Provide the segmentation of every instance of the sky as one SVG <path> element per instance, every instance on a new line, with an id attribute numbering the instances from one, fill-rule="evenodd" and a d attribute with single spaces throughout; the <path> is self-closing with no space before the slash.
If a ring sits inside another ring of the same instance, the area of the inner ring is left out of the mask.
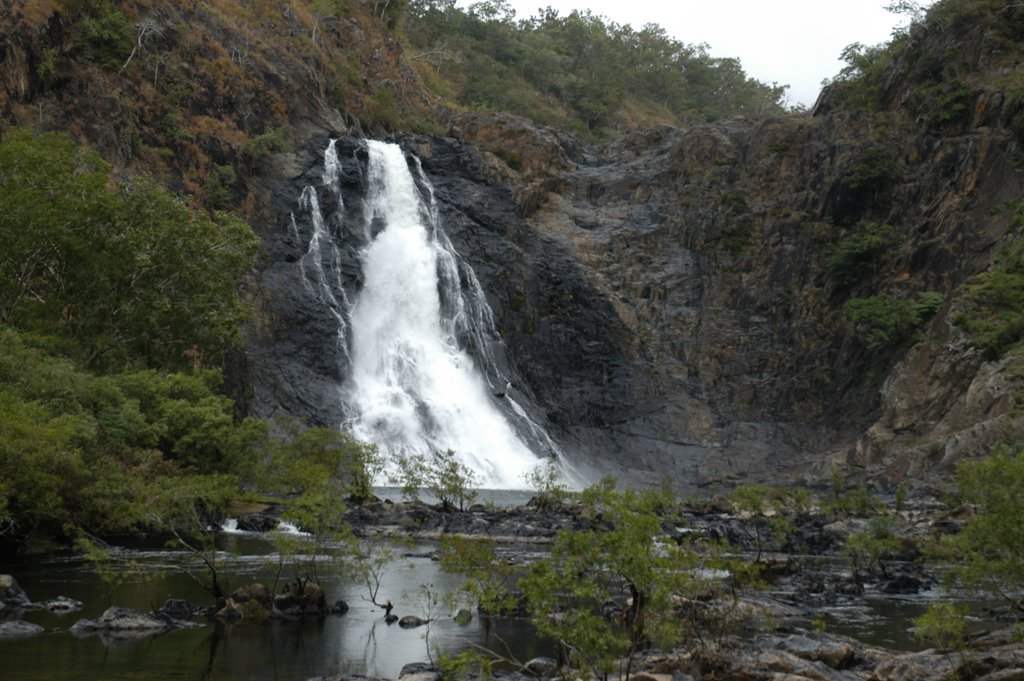
<path id="1" fill-rule="evenodd" d="M 764 82 L 789 85 L 789 104 L 813 105 L 821 88 L 822 80 L 834 77 L 845 64 L 838 58 L 844 47 L 855 42 L 872 45 L 887 41 L 896 25 L 906 23 L 906 19 L 883 9 L 891 0 L 509 0 L 518 20 L 536 15 L 539 8 L 551 6 L 563 16 L 575 9 L 588 9 L 615 22 L 639 28 L 646 23 L 658 23 L 671 36 L 685 43 L 708 43 L 712 56 L 739 58 L 746 74 Z M 463 0 L 459 5 L 465 7 L 472 3 Z"/>

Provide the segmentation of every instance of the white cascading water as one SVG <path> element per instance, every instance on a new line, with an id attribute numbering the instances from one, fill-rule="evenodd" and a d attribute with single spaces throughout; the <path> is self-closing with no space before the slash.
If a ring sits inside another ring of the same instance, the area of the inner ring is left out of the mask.
<path id="1" fill-rule="evenodd" d="M 300 195 L 299 206 L 310 214 L 313 226 L 313 231 L 306 252 L 299 261 L 302 272 L 302 282 L 308 293 L 325 305 L 337 322 L 337 346 L 348 357 L 348 347 L 345 315 L 350 307 L 340 276 L 340 255 L 325 224 L 316 190 L 313 186 L 307 186 Z M 324 155 L 323 185 L 330 191 L 338 196 L 339 206 L 341 201 L 338 183 L 340 165 L 335 148 L 336 141 L 332 139 Z M 330 258 L 330 268 L 334 275 L 334 281 L 329 281 L 323 265 L 325 244 Z M 293 215 L 291 221 L 292 229 L 298 241 L 298 229 Z M 339 292 L 342 301 L 335 295 L 335 291 Z M 315 287 L 310 281 L 311 276 L 315 282 Z"/>
<path id="2" fill-rule="evenodd" d="M 540 462 L 518 436 L 492 400 L 491 391 L 469 355 L 459 348 L 455 337 L 466 311 L 458 293 L 459 279 L 455 255 L 442 232 L 439 236 L 431 207 L 423 205 L 402 150 L 396 145 L 369 141 L 369 191 L 366 199 L 367 226 L 378 221 L 385 226 L 362 252 L 364 285 L 351 307 L 351 376 L 344 395 L 355 415 L 348 426 L 356 437 L 378 444 L 387 454 L 421 454 L 450 449 L 479 476 L 484 487 L 523 488 L 523 476 Z M 443 315 L 440 286 L 457 288 L 443 297 L 455 312 Z"/>

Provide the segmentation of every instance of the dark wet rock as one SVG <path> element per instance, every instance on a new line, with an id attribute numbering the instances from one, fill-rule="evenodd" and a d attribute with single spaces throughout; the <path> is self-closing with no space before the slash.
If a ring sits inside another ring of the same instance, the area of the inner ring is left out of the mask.
<path id="1" fill-rule="evenodd" d="M 342 615 L 346 614 L 350 610 L 349 606 L 347 602 L 341 599 L 339 599 L 331 606 L 330 610 L 330 614 L 335 615 Z"/>
<path id="2" fill-rule="evenodd" d="M 403 628 L 416 628 L 427 624 L 427 620 L 414 615 L 407 615 L 400 618 L 398 622 L 399 626 Z"/>
<path id="3" fill-rule="evenodd" d="M 40 625 L 20 620 L 12 620 L 8 621 L 0 622 L 0 639 L 17 638 L 32 636 L 43 633 L 46 630 Z"/>
<path id="4" fill-rule="evenodd" d="M 393 614 L 387 613 L 384 618 L 385 623 L 390 626 L 399 620 L 398 616 Z"/>
<path id="5" fill-rule="evenodd" d="M 304 580 L 286 584 L 283 592 L 274 596 L 271 616 L 292 618 L 310 615 L 320 615 L 326 613 L 328 609 L 323 591 L 318 585 Z"/>
<path id="6" fill-rule="evenodd" d="M 545 678 L 554 676 L 558 669 L 557 661 L 553 658 L 541 656 L 533 658 L 526 662 L 523 666 L 523 670 L 539 678 Z"/>
<path id="7" fill-rule="evenodd" d="M 231 597 L 236 603 L 245 603 L 251 601 L 255 601 L 267 608 L 273 607 L 273 597 L 269 590 L 265 585 L 258 583 L 253 584 L 241 587 L 232 592 Z"/>
<path id="8" fill-rule="evenodd" d="M 8 574 L 0 574 L 0 602 L 7 608 L 22 608 L 30 604 L 31 600 L 21 588 L 14 577 Z"/>
<path id="9" fill-rule="evenodd" d="M 822 634 L 812 636 L 802 633 L 797 633 L 788 635 L 772 635 L 759 637 L 755 644 L 770 649 L 786 651 L 806 660 L 821 662 L 833 669 L 841 670 L 853 667 L 857 660 L 856 653 L 856 642 L 836 637 L 826 636 Z"/>
<path id="10" fill-rule="evenodd" d="M 217 619 L 229 624 L 234 623 L 243 619 L 244 615 L 239 605 L 231 598 L 227 598 L 221 608 L 216 611 L 214 615 Z"/>
<path id="11" fill-rule="evenodd" d="M 915 594 L 930 588 L 930 584 L 918 577 L 907 573 L 900 573 L 882 584 L 879 588 L 883 593 L 892 594 Z"/>
<path id="12" fill-rule="evenodd" d="M 76 612 L 83 607 L 83 603 L 65 596 L 61 596 L 42 602 L 33 603 L 26 609 L 35 610 L 44 610 L 56 614 L 67 614 Z"/>
<path id="13" fill-rule="evenodd" d="M 98 619 L 92 620 L 85 619 L 79 620 L 70 628 L 70 632 L 76 635 L 88 635 L 96 633 L 104 633 L 113 638 L 130 638 L 162 633 L 199 625 L 192 623 L 164 616 L 145 613 L 128 608 L 111 606 Z"/>
<path id="14" fill-rule="evenodd" d="M 426 663 L 410 663 L 403 666 L 399 673 L 398 678 L 399 681 L 439 681 L 441 674 L 434 666 Z"/>
<path id="15" fill-rule="evenodd" d="M 246 531 L 263 533 L 268 532 L 276 528 L 279 523 L 279 519 L 272 514 L 266 511 L 261 512 L 241 515 L 238 519 L 238 529 Z"/>
<path id="16" fill-rule="evenodd" d="M 156 612 L 160 617 L 175 619 L 184 619 L 197 616 L 202 614 L 206 611 L 205 607 L 192 604 L 183 599 L 167 599 L 161 607 Z"/>

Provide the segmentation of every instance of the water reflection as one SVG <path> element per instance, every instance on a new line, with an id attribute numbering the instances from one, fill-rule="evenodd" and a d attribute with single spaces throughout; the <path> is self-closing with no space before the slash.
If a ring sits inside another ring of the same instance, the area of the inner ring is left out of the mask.
<path id="1" fill-rule="evenodd" d="M 368 601 L 366 587 L 335 571 L 323 581 L 329 603 L 342 598 L 351 606 L 346 615 L 296 621 L 240 622 L 230 626 L 215 621 L 202 627 L 128 641 L 107 642 L 98 636 L 77 638 L 66 631 L 79 618 L 97 618 L 111 603 L 147 611 L 159 607 L 168 597 L 183 598 L 195 603 L 210 603 L 210 596 L 175 566 L 197 562 L 188 554 L 141 543 L 120 550 L 120 556 L 137 564 L 142 570 L 131 574 L 108 595 L 104 584 L 80 559 L 67 555 L 0 565 L 0 572 L 11 572 L 35 602 L 66 594 L 85 603 L 82 611 L 64 617 L 47 613 L 28 613 L 23 617 L 46 627 L 48 633 L 28 639 L 0 641 L 3 677 L 25 681 L 49 679 L 131 679 L 146 680 L 203 679 L 214 681 L 301 679 L 324 675 L 357 674 L 395 678 L 404 664 L 428 660 L 427 643 L 449 652 L 493 644 L 499 636 L 522 660 L 547 651 L 534 640 L 530 626 L 522 620 L 500 620 L 487 627 L 478 617 L 465 625 L 457 625 L 446 611 L 426 627 L 406 629 L 384 623 L 384 611 Z M 438 593 L 458 588 L 460 578 L 444 573 L 428 556 L 433 547 L 425 545 L 403 550 L 414 555 L 396 560 L 383 575 L 379 600 L 391 599 L 397 615 L 427 616 L 419 587 L 430 584 Z M 232 588 L 257 581 L 273 584 L 277 558 L 272 544 L 255 535 L 223 535 L 224 569 Z"/>

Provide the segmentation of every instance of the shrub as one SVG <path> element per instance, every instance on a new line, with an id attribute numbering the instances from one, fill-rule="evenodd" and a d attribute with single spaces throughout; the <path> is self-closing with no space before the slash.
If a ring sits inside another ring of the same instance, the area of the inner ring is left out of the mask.
<path id="1" fill-rule="evenodd" d="M 115 70 L 119 69 L 133 48 L 135 35 L 127 17 L 108 0 L 90 0 L 81 4 L 82 15 L 77 24 L 79 34 L 74 43 L 86 58 L 96 61 L 106 69 Z"/>
<path id="2" fill-rule="evenodd" d="M 963 311 L 956 316 L 954 323 L 966 332 L 976 346 L 983 350 L 987 359 L 994 360 L 1008 352 L 1018 350 L 1024 337 L 1024 239 L 1019 239 L 1002 248 L 990 270 L 976 277 L 963 288 L 961 298 Z M 1018 225 L 1024 222 L 1024 205 L 1018 207 L 1016 221 Z"/>
<path id="3" fill-rule="evenodd" d="M 537 466 L 523 476 L 526 483 L 534 493 L 533 502 L 536 507 L 541 510 L 550 510 L 562 506 L 572 493 L 567 488 L 561 481 L 560 472 L 553 459 L 548 459 L 545 463 Z"/>
<path id="4" fill-rule="evenodd" d="M 863 298 L 850 299 L 844 306 L 844 312 L 855 328 L 859 336 L 869 345 L 883 345 L 904 336 L 917 329 L 933 315 L 943 301 L 943 294 L 936 292 L 920 292 L 913 299 L 899 298 L 886 294 Z"/>
<path id="5" fill-rule="evenodd" d="M 939 649 L 946 650 L 962 650 L 965 644 L 964 635 L 967 611 L 967 607 L 943 602 L 932 604 L 923 616 L 916 618 L 914 622 L 916 628 L 915 635 L 921 640 Z"/>
<path id="6" fill-rule="evenodd" d="M 946 537 L 934 548 L 935 557 L 951 562 L 951 579 L 965 585 L 986 590 L 1000 596 L 1011 597 L 1024 587 L 1024 446 L 1017 444 L 998 447 L 986 458 L 961 463 L 957 471 L 957 483 L 962 500 L 973 507 L 974 511 L 959 534 Z"/>
<path id="7" fill-rule="evenodd" d="M 465 510 L 475 500 L 477 493 L 475 489 L 479 484 L 479 479 L 475 471 L 458 460 L 454 451 L 450 449 L 445 451 L 437 451 L 428 456 L 417 455 L 397 457 L 398 479 L 407 498 L 414 498 L 420 489 L 426 489 L 441 503 L 444 511 L 449 511 L 454 509 Z"/>
<path id="8" fill-rule="evenodd" d="M 852 233 L 837 244 L 826 261 L 826 266 L 836 287 L 841 290 L 850 288 L 860 281 L 872 278 L 877 274 L 882 257 L 897 242 L 898 234 L 892 226 L 878 222 L 866 222 L 858 225 Z"/>

